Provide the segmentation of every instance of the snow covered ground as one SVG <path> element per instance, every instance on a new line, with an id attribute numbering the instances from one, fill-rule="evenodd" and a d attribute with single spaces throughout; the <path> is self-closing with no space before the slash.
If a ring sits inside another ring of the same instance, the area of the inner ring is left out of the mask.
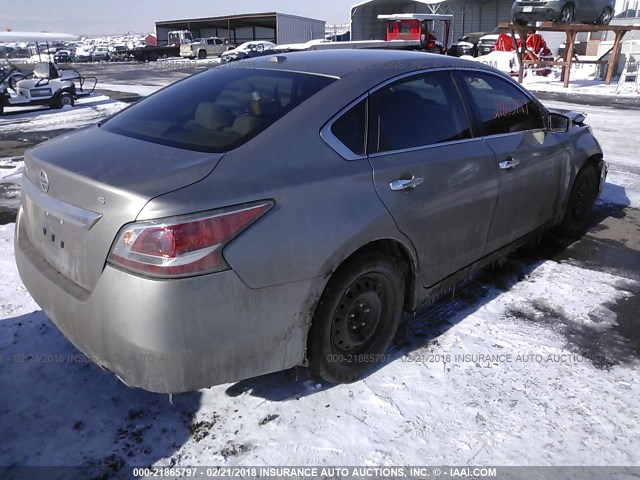
<path id="1" fill-rule="evenodd" d="M 536 75 L 529 69 L 525 69 L 523 81 L 523 85 L 532 92 L 545 92 L 566 93 L 582 95 L 591 95 L 601 97 L 613 97 L 627 99 L 640 99 L 640 88 L 634 83 L 635 78 L 631 78 L 622 84 L 618 91 L 618 77 L 614 77 L 610 85 L 605 85 L 604 80 L 600 79 L 599 71 L 600 67 L 594 64 L 572 64 L 569 87 L 565 88 L 561 79 L 561 67 L 554 67 L 548 76 Z M 486 64 L 506 73 L 518 72 L 518 60 L 515 52 L 494 51 L 489 54 L 477 57 L 465 56 L 464 58 Z M 596 57 L 581 56 L 580 60 L 595 60 Z"/>
<path id="2" fill-rule="evenodd" d="M 614 77 L 610 85 L 606 85 L 604 81 L 598 77 L 598 66 L 589 64 L 575 64 L 572 68 L 569 85 L 565 90 L 561 76 L 561 68 L 554 68 L 550 75 L 546 77 L 527 74 L 523 80 L 523 85 L 533 92 L 569 92 L 577 94 L 600 96 L 601 97 L 611 96 L 619 98 L 631 98 L 635 99 L 640 98 L 640 90 L 634 81 L 629 80 L 623 83 L 618 91 L 618 77 Z"/>
<path id="3" fill-rule="evenodd" d="M 554 261 L 515 265 L 490 280 L 480 278 L 453 298 L 438 303 L 405 325 L 388 362 L 361 382 L 328 388 L 307 378 L 303 371 L 297 382 L 291 372 L 270 375 L 232 385 L 224 385 L 172 398 L 129 389 L 78 353 L 37 308 L 17 276 L 12 249 L 13 224 L 0 227 L 0 317 L 0 418 L 5 440 L 0 445 L 0 465 L 85 465 L 109 463 L 135 465 L 380 465 L 418 464 L 493 465 L 627 465 L 640 463 L 640 415 L 638 411 L 640 363 L 633 350 L 617 332 L 615 305 L 629 300 L 637 281 Z"/>
<path id="4" fill-rule="evenodd" d="M 190 465 L 441 465 L 640 465 L 640 349 L 623 334 L 620 314 L 637 304 L 640 276 L 588 266 L 573 259 L 513 258 L 496 271 L 486 273 L 460 291 L 404 321 L 389 360 L 362 381 L 334 387 L 315 383 L 304 370 L 284 372 L 172 397 L 130 389 L 86 359 L 51 324 L 23 287 L 15 266 L 12 240 L 14 224 L 0 226 L 0 426 L 0 465 L 110 465 L 115 472 L 125 465 L 147 466 Z M 629 132 L 640 132 L 640 117 L 636 111 L 548 102 L 548 106 L 585 111 L 612 167 L 600 207 L 640 207 L 640 164 L 637 140 Z M 85 126 L 123 108 L 126 104 L 105 99 L 68 110 L 18 114 L 0 118 L 0 135 L 22 130 L 42 131 Z M 13 178 L 21 166 L 20 158 L 0 159 L 0 177 Z"/>

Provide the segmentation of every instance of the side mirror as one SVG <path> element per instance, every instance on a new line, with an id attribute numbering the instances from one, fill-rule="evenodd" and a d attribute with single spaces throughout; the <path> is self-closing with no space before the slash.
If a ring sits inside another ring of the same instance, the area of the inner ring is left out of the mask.
<path id="1" fill-rule="evenodd" d="M 549 116 L 549 131 L 559 133 L 564 133 L 568 131 L 570 124 L 570 119 L 563 115 L 555 113 L 551 113 Z"/>

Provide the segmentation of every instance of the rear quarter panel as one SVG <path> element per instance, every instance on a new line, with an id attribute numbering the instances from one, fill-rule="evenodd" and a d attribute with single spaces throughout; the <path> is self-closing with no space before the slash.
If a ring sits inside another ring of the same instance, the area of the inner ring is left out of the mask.
<path id="1" fill-rule="evenodd" d="M 246 144 L 226 154 L 216 169 L 209 177 L 187 188 L 154 199 L 141 212 L 139 219 L 159 217 L 206 210 L 263 199 L 274 199 L 276 203 L 273 209 L 225 248 L 224 257 L 245 283 L 252 288 L 260 288 L 315 277 L 326 277 L 349 255 L 363 245 L 378 239 L 394 239 L 408 246 L 411 242 L 399 232 L 393 220 L 377 195 L 373 183 L 371 167 L 367 160 L 347 161 L 332 150 L 320 137 L 320 130 L 325 123 L 363 90 L 339 88 L 334 84 L 313 97 Z"/>

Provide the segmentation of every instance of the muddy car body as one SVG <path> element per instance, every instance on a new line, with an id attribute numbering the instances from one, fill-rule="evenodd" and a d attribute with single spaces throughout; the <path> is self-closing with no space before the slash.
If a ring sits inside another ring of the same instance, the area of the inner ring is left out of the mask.
<path id="1" fill-rule="evenodd" d="M 219 67 L 186 79 L 144 100 L 103 123 L 48 142 L 28 152 L 15 240 L 16 260 L 25 285 L 48 316 L 78 348 L 129 385 L 159 392 L 182 392 L 308 364 L 315 375 L 330 382 L 353 381 L 383 355 L 396 330 L 402 310 L 412 310 L 481 265 L 495 259 L 548 228 L 559 225 L 573 234 L 581 230 L 607 173 L 601 149 L 581 115 L 549 111 L 529 93 L 500 72 L 474 62 L 413 52 L 323 51 L 274 55 Z"/>

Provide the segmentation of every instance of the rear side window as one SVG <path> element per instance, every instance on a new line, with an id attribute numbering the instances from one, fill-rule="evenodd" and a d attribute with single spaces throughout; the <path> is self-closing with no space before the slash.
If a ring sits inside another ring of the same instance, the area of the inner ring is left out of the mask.
<path id="1" fill-rule="evenodd" d="M 378 134 L 376 151 L 381 152 L 432 145 L 440 143 L 470 138 L 471 134 L 470 126 L 459 95 L 450 75 L 445 72 L 433 72 L 409 77 L 384 88 L 372 95 L 370 102 L 372 124 Z"/>
<path id="2" fill-rule="evenodd" d="M 540 129 L 544 128 L 542 113 L 537 104 L 517 88 L 506 81 L 492 75 L 481 73 L 460 73 L 462 77 L 472 103 L 483 129 L 484 135 L 494 135 Z"/>
<path id="3" fill-rule="evenodd" d="M 210 152 L 224 152 L 243 144 L 267 128 L 310 97 L 333 82 L 333 78 L 300 73 L 242 68 L 225 68 L 217 67 L 175 84 L 147 98 L 107 120 L 101 127 L 108 131 L 152 142 L 190 150 Z"/>
<path id="4" fill-rule="evenodd" d="M 366 100 L 363 100 L 334 122 L 331 128 L 332 134 L 350 150 L 355 154 L 363 156 L 366 152 L 366 117 L 367 113 L 366 104 Z"/>

